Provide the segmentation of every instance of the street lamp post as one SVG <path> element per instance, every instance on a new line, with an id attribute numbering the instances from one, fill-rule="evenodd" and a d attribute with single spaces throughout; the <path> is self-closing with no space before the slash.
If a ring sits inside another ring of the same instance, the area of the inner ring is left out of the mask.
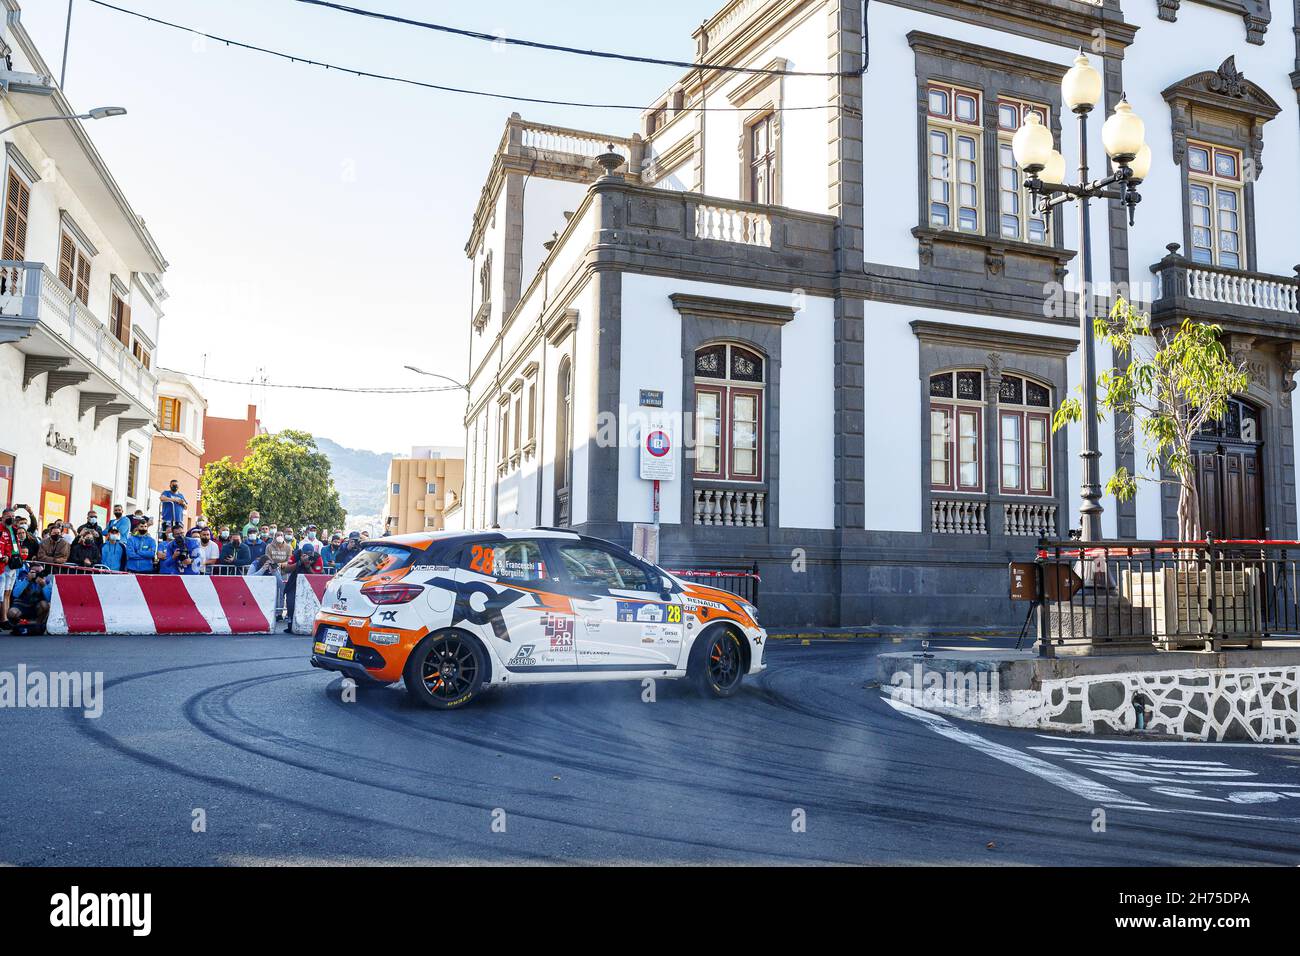
<path id="1" fill-rule="evenodd" d="M 1013 152 L 1017 163 L 1025 172 L 1035 211 L 1049 211 L 1066 202 L 1077 200 L 1081 267 L 1077 306 L 1081 349 L 1080 373 L 1083 396 L 1083 430 L 1080 456 L 1083 461 L 1080 514 L 1082 539 L 1092 541 L 1101 540 L 1102 491 L 1100 477 L 1094 331 L 1089 305 L 1093 279 L 1090 227 L 1090 203 L 1093 198 L 1116 199 L 1128 208 L 1130 225 L 1140 196 L 1136 188 L 1150 171 L 1151 151 L 1144 141 L 1144 124 L 1123 97 L 1102 128 L 1103 145 L 1116 169 L 1109 177 L 1088 181 L 1087 117 L 1102 97 L 1102 78 L 1081 51 L 1062 80 L 1062 100 L 1078 118 L 1079 144 L 1078 184 L 1064 184 L 1065 159 L 1053 146 L 1052 133 L 1032 112 L 1013 137 Z"/>
<path id="2" fill-rule="evenodd" d="M 74 120 L 103 119 L 127 114 L 127 110 L 122 107 L 109 106 L 111 107 L 98 107 L 81 114 L 71 115 L 57 115 L 31 118 L 0 129 L 0 135 L 16 128 L 34 123 L 61 120 L 65 121 Z"/>

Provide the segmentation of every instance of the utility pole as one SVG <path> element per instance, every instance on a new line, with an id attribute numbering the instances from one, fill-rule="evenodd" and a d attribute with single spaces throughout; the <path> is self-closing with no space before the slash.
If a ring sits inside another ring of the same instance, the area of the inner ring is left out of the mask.
<path id="1" fill-rule="evenodd" d="M 59 83 L 60 90 L 65 90 L 65 83 L 71 24 L 74 0 L 68 0 L 68 7 L 65 26 L 65 34 Z"/>

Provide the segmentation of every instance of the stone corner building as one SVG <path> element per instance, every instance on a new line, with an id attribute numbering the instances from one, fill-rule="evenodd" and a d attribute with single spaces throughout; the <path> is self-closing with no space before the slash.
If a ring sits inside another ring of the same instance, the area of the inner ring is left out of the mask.
<path id="1" fill-rule="evenodd" d="M 732 0 L 694 32 L 697 63 L 757 68 L 766 72 L 688 71 L 649 106 L 632 136 L 545 126 L 511 115 L 495 153 L 465 248 L 474 272 L 464 508 L 466 526 L 562 525 L 630 544 L 634 524 L 652 520 L 650 483 L 639 478 L 640 420 L 676 429 L 676 475 L 661 490 L 661 562 L 670 567 L 760 566 L 765 620 L 785 624 L 1009 624 L 1021 612 L 1006 599 L 1006 561 L 1027 555 L 1038 536 L 1063 536 L 1076 521 L 1077 435 L 1050 432 L 1051 411 L 1077 384 L 1077 326 L 1069 304 L 1079 243 L 1073 215 L 1034 216 L 1010 152 L 1010 136 L 1030 112 L 1040 115 L 1071 162 L 1078 147 L 1074 116 L 1062 116 L 1058 81 L 1082 45 L 1105 76 L 1104 116 L 1126 90 L 1156 156 L 1134 227 L 1118 205 L 1093 207 L 1094 272 L 1102 299 L 1123 290 L 1164 324 L 1188 315 L 1222 324 L 1228 347 L 1250 365 L 1253 385 L 1199 450 L 1207 528 L 1217 535 L 1296 536 L 1293 386 L 1300 359 L 1298 288 L 1300 185 L 1298 3 L 1221 0 L 880 0 L 867 6 L 841 0 Z M 1173 530 L 1174 500 L 1152 483 L 1131 503 L 1104 502 L 1106 535 L 1159 539 Z M 1146 467 L 1144 458 L 1109 421 L 1102 425 L 1103 470 Z M 1104 173 L 1100 115 L 1089 125 L 1094 176 Z M 610 174 L 595 160 L 612 149 L 624 162 Z"/>

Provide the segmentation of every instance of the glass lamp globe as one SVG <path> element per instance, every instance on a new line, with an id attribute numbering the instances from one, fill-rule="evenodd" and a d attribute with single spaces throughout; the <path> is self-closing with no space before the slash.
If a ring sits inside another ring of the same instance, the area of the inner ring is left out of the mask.
<path id="1" fill-rule="evenodd" d="M 1048 161 L 1040 174 L 1040 178 L 1045 182 L 1059 184 L 1064 182 L 1065 174 L 1065 160 L 1062 154 L 1054 148 Z"/>
<path id="2" fill-rule="evenodd" d="M 1132 161 L 1144 144 L 1144 123 L 1132 110 L 1131 105 L 1125 100 L 1121 100 L 1103 126 L 1102 135 L 1103 146 L 1110 157 L 1121 165 L 1125 165 Z"/>
<path id="3" fill-rule="evenodd" d="M 1149 173 L 1152 161 L 1152 152 L 1150 146 L 1144 143 L 1129 165 L 1132 172 L 1132 179 L 1136 181 L 1145 180 Z"/>
<path id="4" fill-rule="evenodd" d="M 1013 155 L 1018 165 L 1028 173 L 1033 174 L 1043 169 L 1050 159 L 1053 151 L 1053 138 L 1051 133 L 1035 113 L 1029 113 L 1025 121 L 1015 133 L 1012 142 Z"/>
<path id="5" fill-rule="evenodd" d="M 1100 101 L 1102 93 L 1102 78 L 1099 72 L 1091 66 L 1087 56 L 1080 52 L 1075 59 L 1074 64 L 1064 75 L 1061 85 L 1063 102 L 1072 110 L 1090 110 Z"/>

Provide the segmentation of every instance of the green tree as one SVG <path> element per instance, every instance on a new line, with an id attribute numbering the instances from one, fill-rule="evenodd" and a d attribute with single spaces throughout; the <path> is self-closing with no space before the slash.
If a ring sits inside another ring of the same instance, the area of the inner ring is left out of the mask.
<path id="1" fill-rule="evenodd" d="M 285 430 L 277 433 L 258 435 L 249 441 L 247 457 L 237 464 L 226 458 L 205 467 L 202 479 L 202 500 L 205 517 L 212 524 L 243 525 L 250 510 L 256 509 L 269 520 L 298 527 L 311 522 L 329 528 L 342 527 L 346 515 L 331 475 L 329 458 L 319 451 L 312 436 L 303 431 Z"/>
<path id="2" fill-rule="evenodd" d="M 1109 317 L 1098 316 L 1093 323 L 1097 339 L 1110 345 L 1116 360 L 1129 359 L 1123 367 L 1104 370 L 1097 376 L 1099 417 L 1107 412 L 1126 417 L 1128 434 L 1121 437 L 1135 440 L 1140 435 L 1147 454 L 1147 465 L 1156 478 L 1130 474 L 1126 468 L 1120 468 L 1108 479 L 1105 490 L 1120 500 L 1127 500 L 1135 494 L 1138 480 L 1164 481 L 1166 472 L 1179 487 L 1178 540 L 1197 541 L 1203 537 L 1192 443 L 1202 427 L 1225 416 L 1231 396 L 1246 390 L 1250 381 L 1244 367 L 1233 363 L 1221 343 L 1219 326 L 1185 319 L 1177 330 L 1151 330 L 1149 315 L 1137 311 L 1124 298 L 1117 299 Z M 1079 398 L 1065 399 L 1054 415 L 1053 431 L 1082 420 L 1083 410 Z"/>

